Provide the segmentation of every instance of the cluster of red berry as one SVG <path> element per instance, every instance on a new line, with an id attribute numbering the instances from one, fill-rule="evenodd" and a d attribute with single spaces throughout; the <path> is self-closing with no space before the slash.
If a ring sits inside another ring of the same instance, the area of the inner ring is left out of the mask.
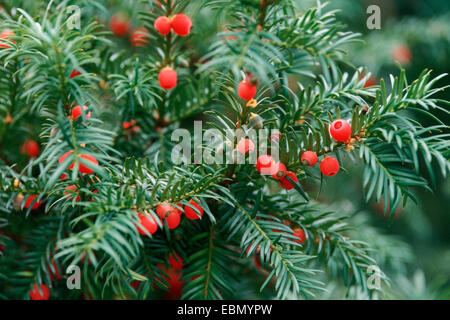
<path id="1" fill-rule="evenodd" d="M 293 171 L 288 171 L 286 167 L 283 163 L 275 161 L 271 155 L 262 155 L 258 157 L 255 167 L 261 174 L 270 175 L 275 179 L 279 181 L 280 186 L 285 189 L 290 190 L 295 187 L 289 180 L 289 179 L 296 183 L 299 182 L 296 175 Z M 351 135 L 351 126 L 346 120 L 338 119 L 333 122 L 330 127 L 330 134 L 333 139 L 339 142 L 349 142 Z M 325 156 L 320 163 L 320 171 L 326 176 L 332 176 L 336 175 L 340 168 L 338 160 L 329 156 Z M 315 151 L 305 151 L 301 156 L 302 164 L 310 167 L 315 166 L 318 161 L 318 157 Z M 249 139 L 241 139 L 237 145 L 237 150 L 242 154 L 254 151 L 255 147 L 254 143 Z M 279 134 L 277 138 L 271 136 L 271 139 L 279 140 Z"/>
<path id="2" fill-rule="evenodd" d="M 156 209 L 156 213 L 163 223 L 166 222 L 169 229 L 174 229 L 178 227 L 181 220 L 181 216 L 183 212 L 176 207 L 166 202 L 161 203 L 163 204 L 158 205 Z M 145 235 L 149 234 L 153 234 L 157 231 L 158 227 L 157 222 L 153 216 L 147 213 L 138 213 L 139 220 L 139 224 L 137 228 L 140 234 Z M 189 201 L 189 205 L 184 205 L 184 213 L 187 218 L 191 220 L 195 220 L 200 219 L 204 212 L 204 209 L 200 206 L 196 200 L 192 199 Z"/>
<path id="3" fill-rule="evenodd" d="M 126 14 L 122 13 L 115 13 L 110 19 L 109 23 L 110 29 L 116 37 L 124 37 L 129 34 L 132 25 L 130 20 Z M 132 30 L 130 36 L 129 40 L 131 44 L 135 47 L 140 47 L 144 46 L 148 43 L 149 39 L 149 33 L 147 29 L 143 27 L 139 27 Z"/>
<path id="4" fill-rule="evenodd" d="M 190 18 L 183 14 L 177 14 L 169 18 L 165 16 L 161 16 L 156 19 L 154 23 L 155 29 L 162 35 L 168 35 L 172 30 L 178 35 L 183 37 L 189 35 L 192 26 L 192 22 Z"/>
<path id="5" fill-rule="evenodd" d="M 154 23 L 154 28 L 162 35 L 168 35 L 172 30 L 178 35 L 183 37 L 189 35 L 192 26 L 192 22 L 190 18 L 183 14 L 177 14 L 170 18 L 163 16 L 157 18 Z M 161 88 L 168 90 L 173 89 L 177 84 L 177 73 L 174 69 L 169 66 L 165 66 L 160 72 L 158 78 Z"/>

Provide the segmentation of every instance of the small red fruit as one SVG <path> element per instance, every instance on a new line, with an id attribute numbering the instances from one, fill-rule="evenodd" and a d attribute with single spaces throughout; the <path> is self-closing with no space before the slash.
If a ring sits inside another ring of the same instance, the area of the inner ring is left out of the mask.
<path id="1" fill-rule="evenodd" d="M 289 181 L 288 181 L 286 177 L 287 176 L 296 183 L 298 182 L 298 179 L 295 173 L 290 171 L 287 171 L 286 174 L 287 175 L 278 181 L 280 185 L 283 189 L 290 190 L 294 188 L 294 185 Z"/>
<path id="2" fill-rule="evenodd" d="M 81 75 L 81 72 L 78 71 L 74 69 L 71 73 L 69 77 L 69 79 L 71 79 L 80 75 Z"/>
<path id="3" fill-rule="evenodd" d="M 50 295 L 50 293 L 49 289 L 45 284 L 41 284 L 40 287 L 40 291 L 42 292 L 39 292 L 39 288 L 36 283 L 30 291 L 29 290 L 29 295 L 32 301 L 33 300 L 48 300 Z"/>
<path id="4" fill-rule="evenodd" d="M 34 158 L 38 156 L 40 151 L 40 149 L 39 144 L 35 141 L 31 140 L 27 140 L 22 146 L 21 151 L 23 154 L 27 154 L 30 158 Z"/>
<path id="5" fill-rule="evenodd" d="M 287 170 L 286 166 L 283 163 L 279 162 L 272 166 L 272 176 L 274 179 L 279 180 L 285 177 Z"/>
<path id="6" fill-rule="evenodd" d="M 245 154 L 249 152 L 253 152 L 255 147 L 253 141 L 252 141 L 249 139 L 242 139 L 238 142 L 237 146 L 237 150 L 242 154 Z"/>
<path id="7" fill-rule="evenodd" d="M 347 121 L 342 119 L 338 119 L 338 120 L 333 121 L 330 127 L 330 134 L 334 140 L 341 142 L 346 142 L 351 136 L 351 126 Z"/>
<path id="8" fill-rule="evenodd" d="M 68 151 L 61 156 L 58 161 L 60 165 L 61 164 L 62 164 L 67 157 L 72 153 L 73 153 L 73 150 L 70 150 Z M 73 169 L 74 165 L 74 163 L 73 163 L 67 168 L 72 169 Z"/>
<path id="9" fill-rule="evenodd" d="M 376 79 L 372 74 L 366 81 L 363 87 L 363 88 L 367 88 L 373 86 L 377 84 L 377 80 Z M 364 78 L 367 75 L 365 74 L 361 74 L 360 79 L 360 80 Z"/>
<path id="10" fill-rule="evenodd" d="M 155 20 L 154 25 L 155 29 L 162 35 L 166 35 L 170 33 L 171 29 L 171 25 L 170 21 L 167 17 L 163 16 L 160 16 Z"/>
<path id="11" fill-rule="evenodd" d="M 80 116 L 81 116 L 83 112 L 82 111 L 81 106 L 78 105 L 74 107 L 71 112 L 73 120 L 76 121 L 77 121 Z M 90 111 L 86 113 L 85 114 L 85 118 L 88 119 L 91 117 L 91 113 Z M 87 106 L 83 106 L 83 110 L 86 111 L 88 110 L 88 108 Z"/>
<path id="12" fill-rule="evenodd" d="M 262 174 L 271 174 L 271 169 L 275 163 L 274 159 L 269 155 L 262 155 L 257 158 L 256 166 L 255 164 L 255 166 L 258 171 Z"/>
<path id="13" fill-rule="evenodd" d="M 301 159 L 301 161 L 303 165 L 312 167 L 313 166 L 317 163 L 318 159 L 316 152 L 310 151 L 306 151 L 302 154 Z"/>
<path id="14" fill-rule="evenodd" d="M 174 229 L 179 225 L 181 216 L 181 211 L 179 210 L 175 207 L 166 202 L 165 202 L 160 205 L 157 206 L 156 212 L 162 221 L 164 218 L 167 222 L 169 229 Z"/>
<path id="15" fill-rule="evenodd" d="M 54 272 L 52 270 L 50 265 L 47 266 L 47 269 L 50 276 L 51 281 L 58 280 L 62 279 L 61 278 L 61 275 L 58 268 L 55 260 L 53 258 L 52 260 L 52 265 Z"/>
<path id="16" fill-rule="evenodd" d="M 301 244 L 306 240 L 306 236 L 304 232 L 301 228 L 297 228 L 293 230 L 293 235 L 297 237 L 299 239 L 297 240 L 293 240 Z"/>
<path id="17" fill-rule="evenodd" d="M 204 210 L 197 202 L 192 199 L 189 201 L 190 207 L 189 205 L 185 205 L 184 210 L 185 214 L 188 219 L 195 220 L 200 219 L 204 212 Z M 196 208 L 200 213 L 200 218 L 197 212 L 192 207 Z"/>
<path id="18" fill-rule="evenodd" d="M 135 47 L 141 47 L 146 45 L 149 41 L 149 31 L 146 29 L 141 27 L 139 28 L 134 29 L 130 37 L 130 43 Z"/>
<path id="19" fill-rule="evenodd" d="M 180 36 L 187 36 L 190 32 L 191 26 L 192 28 L 192 23 L 191 19 L 187 16 L 183 14 L 176 14 L 176 15 L 172 17 L 170 21 L 171 25 L 171 27 L 176 34 Z"/>
<path id="20" fill-rule="evenodd" d="M 144 214 L 140 213 L 138 214 L 139 220 L 139 226 L 137 227 L 138 231 L 141 235 L 147 235 L 148 233 L 153 234 L 157 231 L 158 227 L 157 223 L 154 217 L 149 214 Z"/>
<path id="21" fill-rule="evenodd" d="M 243 99 L 246 100 L 251 100 L 256 94 L 256 86 L 252 85 L 244 80 L 240 82 L 238 86 L 238 96 Z"/>
<path id="22" fill-rule="evenodd" d="M 11 36 L 15 36 L 14 32 L 8 29 L 4 30 L 0 33 L 0 39 L 4 39 L 6 40 Z M 0 43 L 0 48 L 11 48 L 11 46 L 7 44 Z M 10 41 L 15 44 L 17 43 L 15 41 Z"/>
<path id="23" fill-rule="evenodd" d="M 331 157 L 325 157 L 320 163 L 320 171 L 326 176 L 334 176 L 338 172 L 340 167 L 339 164 L 339 163 L 335 158 Z"/>
<path id="24" fill-rule="evenodd" d="M 69 185 L 71 186 L 67 186 L 65 189 L 64 195 L 66 195 L 68 199 L 73 200 L 73 197 L 74 199 L 76 194 L 76 198 L 75 201 L 77 202 L 81 200 L 80 196 L 77 194 L 79 193 L 78 189 L 76 185 Z"/>
<path id="25" fill-rule="evenodd" d="M 93 156 L 86 154 L 79 154 L 79 157 L 84 159 L 84 160 L 88 161 L 97 166 L 98 166 L 98 162 Z M 82 173 L 90 174 L 91 173 L 95 171 L 91 169 L 79 161 L 79 171 Z M 62 155 L 58 160 L 59 164 L 62 164 L 67 157 L 74 151 L 70 150 L 69 151 Z M 74 163 L 73 163 L 67 168 L 72 169 L 74 168 Z"/>
<path id="26" fill-rule="evenodd" d="M 174 270 L 178 270 L 183 268 L 184 261 L 183 260 L 176 252 L 175 254 L 175 258 L 171 253 L 169 256 L 169 263 Z"/>
<path id="27" fill-rule="evenodd" d="M 98 166 L 98 161 L 93 156 L 86 154 L 80 154 L 79 157 L 84 159 L 85 160 L 90 162 L 96 166 Z M 90 168 L 85 165 L 80 161 L 79 164 L 79 170 L 81 173 L 90 174 L 94 172 L 94 170 Z"/>
<path id="28" fill-rule="evenodd" d="M 25 203 L 24 207 L 28 209 L 31 205 L 32 203 L 38 195 L 30 195 L 27 199 Z M 41 201 L 36 201 L 31 208 L 33 210 L 37 209 L 41 205 Z"/>
<path id="29" fill-rule="evenodd" d="M 127 16 L 121 13 L 115 13 L 110 19 L 109 25 L 111 30 L 115 36 L 119 37 L 123 37 L 129 32 L 131 25 L 131 24 Z"/>
<path id="30" fill-rule="evenodd" d="M 165 219 L 167 223 L 168 228 L 170 229 L 174 229 L 178 227 L 180 223 L 181 216 L 179 213 L 171 211 L 170 213 Z"/>
<path id="31" fill-rule="evenodd" d="M 170 67 L 167 66 L 160 71 L 158 78 L 160 86 L 164 89 L 168 90 L 174 88 L 177 84 L 177 74 L 175 70 Z"/>
<path id="32" fill-rule="evenodd" d="M 401 65 L 405 66 L 410 64 L 412 60 L 412 55 L 411 51 L 407 45 L 401 44 L 402 45 L 397 45 L 393 50 L 391 56 L 392 54 L 392 58 L 394 61 L 398 61 Z"/>

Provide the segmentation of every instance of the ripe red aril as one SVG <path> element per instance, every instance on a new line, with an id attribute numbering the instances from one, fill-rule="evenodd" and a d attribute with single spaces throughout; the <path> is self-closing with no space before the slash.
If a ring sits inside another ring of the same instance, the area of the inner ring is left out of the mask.
<path id="1" fill-rule="evenodd" d="M 188 219 L 195 220 L 200 219 L 204 212 L 204 210 L 195 200 L 191 199 L 189 202 L 190 206 L 189 205 L 185 205 L 184 210 L 185 214 Z M 194 209 L 195 207 L 200 213 L 200 217 L 199 214 Z"/>
<path id="2" fill-rule="evenodd" d="M 162 35 L 166 35 L 170 33 L 171 29 L 171 25 L 170 21 L 167 17 L 163 16 L 160 16 L 155 20 L 154 25 L 155 29 Z"/>
<path id="3" fill-rule="evenodd" d="M 293 230 L 293 235 L 297 237 L 299 239 L 292 240 L 301 244 L 306 240 L 306 236 L 302 228 L 297 228 Z"/>
<path id="4" fill-rule="evenodd" d="M 28 209 L 31 205 L 38 195 L 33 194 L 33 195 L 28 196 L 28 197 L 24 205 L 24 207 Z M 37 201 L 32 205 L 31 209 L 34 210 L 40 207 L 41 203 L 41 201 Z"/>
<path id="5" fill-rule="evenodd" d="M 36 141 L 32 140 L 28 140 L 23 144 L 21 149 L 21 153 L 26 154 L 31 158 L 34 158 L 38 156 L 40 151 L 40 149 L 39 145 Z"/>
<path id="6" fill-rule="evenodd" d="M 257 158 L 257 161 L 255 167 L 261 174 L 272 174 L 271 170 L 275 163 L 275 162 L 272 156 L 268 155 L 262 155 Z"/>
<path id="7" fill-rule="evenodd" d="M 32 301 L 33 300 L 48 300 L 50 295 L 50 292 L 48 287 L 44 284 L 40 284 L 39 288 L 37 284 L 34 284 L 33 288 L 29 291 L 29 295 Z"/>
<path id="8" fill-rule="evenodd" d="M 174 88 L 177 84 L 177 74 L 175 70 L 170 67 L 167 66 L 160 71 L 158 78 L 160 86 L 164 89 L 168 90 Z"/>
<path id="9" fill-rule="evenodd" d="M 176 14 L 176 15 L 172 17 L 170 21 L 171 25 L 171 27 L 176 34 L 180 36 L 187 36 L 190 32 L 191 26 L 192 28 L 192 23 L 191 19 L 187 16 L 183 14 Z"/>
<path id="10" fill-rule="evenodd" d="M 71 112 L 73 120 L 76 121 L 77 121 L 80 116 L 81 116 L 83 112 L 81 108 L 82 107 L 78 105 L 74 107 Z M 90 111 L 86 113 L 86 112 L 89 108 L 87 106 L 83 106 L 83 110 L 85 111 L 85 118 L 88 119 L 91 117 L 91 113 Z"/>
<path id="11" fill-rule="evenodd" d="M 272 176 L 274 179 L 279 180 L 285 177 L 287 170 L 286 166 L 283 163 L 279 162 L 272 166 Z"/>
<path id="12" fill-rule="evenodd" d="M 129 31 L 131 27 L 131 23 L 128 18 L 126 14 L 120 13 L 115 13 L 110 19 L 109 23 L 110 29 L 116 37 L 123 37 L 128 34 Z"/>
<path id="13" fill-rule="evenodd" d="M 339 163 L 335 158 L 327 156 L 320 162 L 320 171 L 326 176 L 334 176 L 338 172 L 340 167 L 339 164 Z"/>
<path id="14" fill-rule="evenodd" d="M 330 127 L 330 134 L 334 140 L 341 142 L 346 142 L 351 136 L 351 126 L 347 121 L 342 119 L 338 119 L 338 120 L 333 121 Z"/>
<path id="15" fill-rule="evenodd" d="M 237 150 L 242 154 L 245 154 L 249 152 L 253 152 L 255 147 L 253 141 L 252 141 L 249 139 L 242 139 L 238 142 L 237 146 Z"/>
<path id="16" fill-rule="evenodd" d="M 301 156 L 301 161 L 303 165 L 312 167 L 313 166 L 317 163 L 318 159 L 317 155 L 315 152 L 311 151 L 305 151 Z"/>
<path id="17" fill-rule="evenodd" d="M 149 41 L 149 31 L 142 27 L 140 27 L 133 30 L 131 35 L 130 38 L 130 43 L 135 47 L 141 47 L 146 45 Z"/>
<path id="18" fill-rule="evenodd" d="M 149 214 L 145 213 L 146 214 L 138 213 L 139 220 L 139 224 L 137 228 L 139 233 L 142 235 L 147 235 L 148 233 L 153 234 L 157 231 L 158 227 L 157 223 L 154 217 Z"/>
<path id="19" fill-rule="evenodd" d="M 240 82 L 238 86 L 238 96 L 243 99 L 245 100 L 249 100 L 253 99 L 256 94 L 257 88 L 256 90 L 256 86 L 253 85 L 244 80 Z"/>
<path id="20" fill-rule="evenodd" d="M 289 181 L 288 181 L 286 177 L 288 176 L 293 182 L 297 183 L 298 181 L 298 179 L 295 173 L 290 171 L 286 171 L 286 176 L 279 180 L 279 183 L 282 188 L 288 190 L 290 190 L 294 188 L 294 185 Z"/>

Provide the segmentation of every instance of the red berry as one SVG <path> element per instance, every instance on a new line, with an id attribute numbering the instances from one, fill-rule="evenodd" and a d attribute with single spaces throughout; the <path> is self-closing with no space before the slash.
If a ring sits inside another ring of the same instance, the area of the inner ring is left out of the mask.
<path id="1" fill-rule="evenodd" d="M 81 116 L 83 112 L 82 111 L 81 106 L 78 105 L 74 107 L 71 112 L 73 120 L 76 121 L 77 121 L 80 116 Z M 85 113 L 85 118 L 88 119 L 91 117 L 91 113 L 90 111 L 87 113 Z M 85 111 L 89 109 L 88 108 L 87 106 L 83 106 L 83 110 Z"/>
<path id="2" fill-rule="evenodd" d="M 81 72 L 78 71 L 74 69 L 71 73 L 69 77 L 69 79 L 71 79 L 80 75 L 81 75 Z"/>
<path id="3" fill-rule="evenodd" d="M 330 134 L 334 140 L 341 142 L 346 142 L 351 136 L 351 126 L 347 121 L 342 119 L 338 119 L 338 120 L 333 121 L 330 127 Z"/>
<path id="4" fill-rule="evenodd" d="M 301 244 L 306 240 L 306 236 L 304 232 L 301 228 L 298 228 L 293 230 L 293 235 L 300 239 L 296 240 L 293 241 L 300 243 Z"/>
<path id="5" fill-rule="evenodd" d="M 398 61 L 401 65 L 405 66 L 411 63 L 412 59 L 412 54 L 408 46 L 401 44 L 402 45 L 398 45 L 393 49 L 392 54 L 392 58 L 394 61 Z"/>
<path id="6" fill-rule="evenodd" d="M 35 141 L 31 140 L 27 140 L 22 146 L 21 151 L 23 154 L 27 154 L 30 158 L 34 158 L 38 156 L 40 151 L 40 149 L 39 144 Z"/>
<path id="7" fill-rule="evenodd" d="M 245 154 L 249 152 L 249 151 L 252 152 L 254 151 L 254 142 L 249 139 L 241 139 L 238 143 L 237 145 L 237 149 L 241 154 Z"/>
<path id="8" fill-rule="evenodd" d="M 283 163 L 279 162 L 272 166 L 272 176 L 274 179 L 279 180 L 285 177 L 287 170 L 286 166 Z"/>
<path id="9" fill-rule="evenodd" d="M 158 205 L 156 211 L 161 220 L 166 220 L 168 225 L 169 229 L 174 229 L 179 225 L 181 212 L 180 210 L 166 202 L 165 202 L 160 205 Z"/>
<path id="10" fill-rule="evenodd" d="M 79 193 L 78 189 L 76 185 L 69 185 L 71 186 L 67 186 L 65 189 L 64 195 L 66 195 L 68 199 L 72 200 L 75 196 L 76 194 L 76 198 L 75 201 L 77 201 L 77 202 L 81 200 L 80 196 L 77 194 Z"/>
<path id="11" fill-rule="evenodd" d="M 135 47 L 141 47 L 146 45 L 149 41 L 149 31 L 146 29 L 141 27 L 139 28 L 134 29 L 130 37 L 130 43 Z"/>
<path id="12" fill-rule="evenodd" d="M 287 171 L 286 174 L 287 175 L 281 179 L 280 179 L 279 183 L 282 188 L 288 190 L 290 190 L 294 188 L 294 185 L 289 181 L 288 181 L 286 177 L 287 176 L 296 183 L 298 182 L 298 179 L 295 173 L 290 171 Z"/>
<path id="13" fill-rule="evenodd" d="M 49 299 L 50 293 L 49 289 L 45 284 L 41 284 L 40 287 L 40 291 L 42 292 L 39 292 L 39 288 L 36 283 L 31 290 L 30 289 L 29 293 L 31 300 L 47 300 Z"/>
<path id="14" fill-rule="evenodd" d="M 71 151 L 68 151 L 59 158 L 59 161 L 58 159 L 59 164 L 62 164 L 67 157 L 72 153 L 73 153 L 73 150 L 69 150 Z M 73 163 L 67 168 L 72 169 L 73 169 L 74 165 L 74 163 Z"/>
<path id="15" fill-rule="evenodd" d="M 175 258 L 171 253 L 169 256 L 169 263 L 174 270 L 178 270 L 182 268 L 183 268 L 183 262 L 184 264 L 183 258 L 182 260 L 176 252 L 175 254 Z"/>
<path id="16" fill-rule="evenodd" d="M 93 165 L 98 166 L 98 161 L 93 156 L 86 154 L 79 154 L 79 157 L 82 158 L 87 161 L 91 162 Z M 79 161 L 79 171 L 82 173 L 90 174 L 91 173 L 95 171 L 91 169 Z M 58 159 L 59 164 L 62 164 L 67 157 L 74 151 L 70 150 L 63 155 Z M 73 163 L 67 168 L 71 169 L 75 168 L 74 167 L 74 163 Z"/>
<path id="17" fill-rule="evenodd" d="M 377 84 L 377 80 L 376 79 L 372 74 L 366 81 L 363 87 L 365 88 L 373 86 Z M 364 78 L 366 76 L 365 74 L 361 74 L 360 79 L 360 80 Z"/>
<path id="18" fill-rule="evenodd" d="M 54 275 L 56 280 L 60 280 L 61 279 L 61 275 L 58 268 L 55 260 L 53 258 L 52 261 L 52 265 L 54 270 L 54 274 L 53 272 L 50 265 L 47 266 L 47 269 L 50 276 L 51 281 L 55 281 L 54 280 L 53 274 Z"/>
<path id="19" fill-rule="evenodd" d="M 171 23 L 171 27 L 176 34 L 180 36 L 187 36 L 190 32 L 191 26 L 192 28 L 192 23 L 191 19 L 187 16 L 183 14 L 175 14 L 177 15 L 173 16 L 170 22 Z"/>
<path id="20" fill-rule="evenodd" d="M 192 199 L 189 201 L 190 207 L 189 205 L 185 205 L 184 210 L 185 214 L 188 219 L 195 220 L 200 219 L 204 212 L 204 210 L 197 202 Z M 192 207 L 196 208 L 200 213 L 200 218 L 197 212 Z"/>
<path id="21" fill-rule="evenodd" d="M 6 40 L 11 36 L 15 36 L 14 32 L 8 29 L 4 30 L 0 33 L 0 39 L 4 39 Z M 10 48 L 11 46 L 7 44 L 0 43 L 0 48 Z M 14 41 L 10 41 L 15 44 L 17 43 Z"/>
<path id="22" fill-rule="evenodd" d="M 255 167 L 261 174 L 271 174 L 271 169 L 272 167 L 275 163 L 273 158 L 269 155 L 262 155 L 257 158 L 257 161 Z"/>
<path id="23" fill-rule="evenodd" d="M 157 206 L 156 212 L 160 219 L 164 219 L 169 213 L 171 209 L 171 207 L 169 203 L 165 202 L 161 203 L 163 204 Z"/>
<path id="24" fill-rule="evenodd" d="M 119 13 L 115 13 L 110 19 L 109 25 L 111 30 L 115 36 L 119 37 L 123 37 L 129 32 L 131 25 L 130 21 L 129 20 L 126 16 L 126 15 Z"/>
<path id="25" fill-rule="evenodd" d="M 171 25 L 170 21 L 167 17 L 163 16 L 162 16 L 160 17 L 159 17 L 155 20 L 154 25 L 155 29 L 162 35 L 166 35 L 170 33 L 171 29 Z"/>
<path id="26" fill-rule="evenodd" d="M 256 94 L 256 86 L 252 85 L 244 80 L 240 82 L 238 86 L 238 96 L 241 98 L 245 100 L 251 100 Z"/>
<path id="27" fill-rule="evenodd" d="M 171 212 L 165 219 L 167 223 L 169 229 L 173 229 L 177 228 L 180 223 L 181 216 L 180 214 L 175 212 Z"/>
<path id="28" fill-rule="evenodd" d="M 173 268 L 168 269 L 164 266 L 160 264 L 157 264 L 157 267 L 163 271 L 165 271 L 163 272 L 169 276 L 167 277 L 162 274 L 162 276 L 167 282 L 169 286 L 169 289 L 165 296 L 166 299 L 174 299 L 176 300 L 181 298 L 182 294 L 183 284 L 184 286 L 185 281 L 181 280 L 182 273 L 181 270 L 176 270 Z"/>
<path id="29" fill-rule="evenodd" d="M 96 166 L 98 166 L 98 162 L 93 156 L 86 154 L 80 154 L 79 157 L 84 159 L 85 160 L 90 162 Z M 80 161 L 79 164 L 79 170 L 81 173 L 90 174 L 94 172 L 94 170 L 90 168 L 85 165 Z"/>
<path id="30" fill-rule="evenodd" d="M 157 231 L 158 227 L 157 223 L 154 217 L 149 214 L 144 214 L 140 213 L 138 214 L 139 220 L 139 226 L 137 227 L 138 231 L 141 235 L 147 235 L 148 233 L 153 234 Z"/>
<path id="31" fill-rule="evenodd" d="M 27 199 L 25 203 L 24 207 L 28 209 L 31 205 L 32 203 L 38 195 L 30 195 Z M 41 201 L 36 201 L 31 208 L 33 210 L 37 209 L 41 205 Z"/>
<path id="32" fill-rule="evenodd" d="M 160 72 L 158 78 L 160 86 L 164 89 L 168 90 L 174 88 L 177 84 L 177 74 L 175 70 L 170 67 L 164 67 Z"/>
<path id="33" fill-rule="evenodd" d="M 318 159 L 317 155 L 315 152 L 311 151 L 305 151 L 302 155 L 301 157 L 301 161 L 303 165 L 312 167 L 313 166 L 317 163 Z"/>
<path id="34" fill-rule="evenodd" d="M 270 140 L 278 143 L 279 142 L 281 137 L 281 133 L 279 132 L 274 132 L 276 133 L 272 133 L 270 136 Z"/>
<path id="35" fill-rule="evenodd" d="M 320 171 L 326 176 L 334 176 L 338 172 L 340 167 L 339 164 L 339 163 L 335 158 L 331 157 L 325 157 L 320 163 Z"/>

